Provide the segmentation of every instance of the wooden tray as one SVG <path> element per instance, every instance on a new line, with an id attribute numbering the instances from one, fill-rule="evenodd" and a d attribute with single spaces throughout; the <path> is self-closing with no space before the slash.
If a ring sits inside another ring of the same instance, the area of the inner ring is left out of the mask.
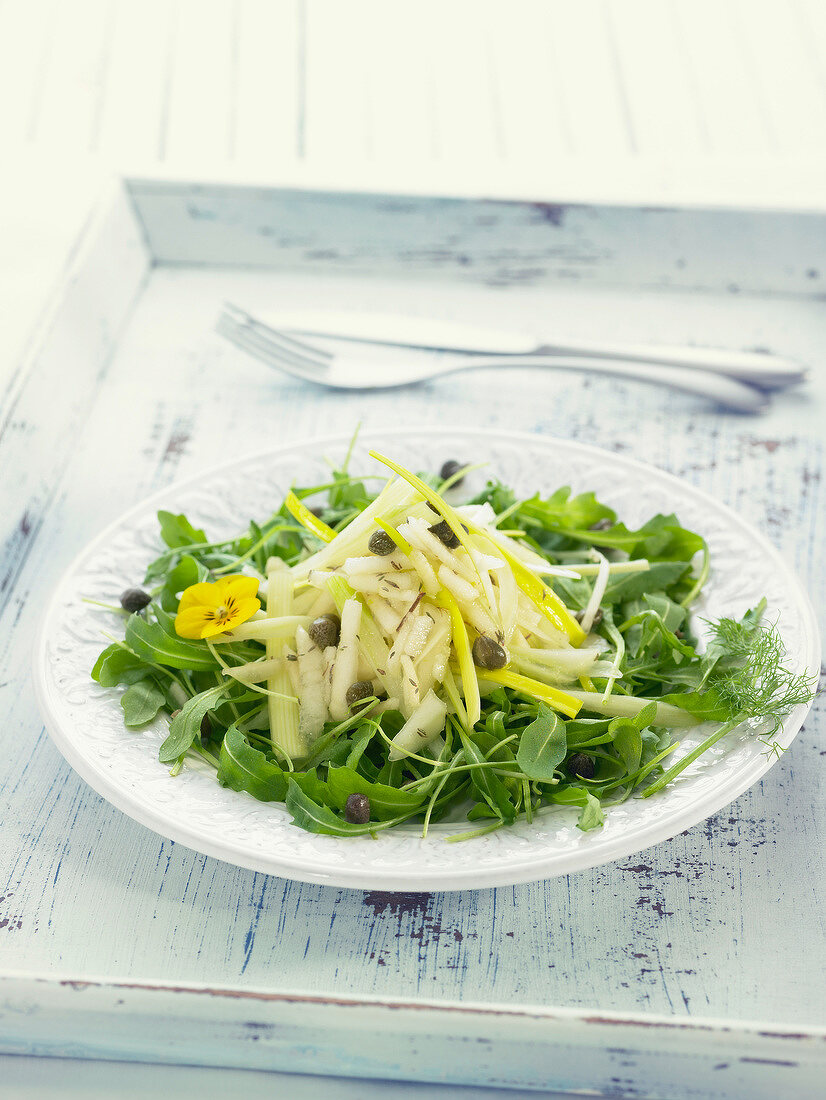
<path id="1" fill-rule="evenodd" d="M 780 767 L 721 814 L 637 858 L 547 883 L 453 895 L 393 895 L 301 885 L 233 868 L 161 840 L 108 807 L 70 771 L 42 732 L 28 679 L 28 653 L 45 595 L 78 549 L 129 504 L 180 476 L 277 442 L 380 423 L 487 423 L 584 439 L 655 463 L 709 490 L 766 530 L 823 604 L 822 546 L 823 292 L 826 218 L 816 212 L 609 207 L 494 198 L 380 195 L 129 179 L 107 198 L 80 242 L 31 351 L 4 391 L 0 450 L 4 506 L 0 638 L 4 639 L 3 836 L 0 864 L 0 1052 L 257 1066 L 290 1071 L 591 1092 L 611 1097 L 814 1097 L 823 1072 L 822 901 L 824 827 L 819 778 L 821 702 Z M 343 395 L 311 390 L 238 354 L 212 333 L 224 298 L 262 312 L 268 305 L 388 309 L 549 329 L 563 335 L 773 346 L 812 365 L 812 381 L 801 393 L 785 395 L 758 421 L 639 383 L 511 370 L 506 390 L 494 371 L 398 393 Z"/>

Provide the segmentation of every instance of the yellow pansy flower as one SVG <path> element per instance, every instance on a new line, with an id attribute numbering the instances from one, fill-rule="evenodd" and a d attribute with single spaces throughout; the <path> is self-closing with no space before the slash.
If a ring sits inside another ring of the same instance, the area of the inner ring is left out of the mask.
<path id="1" fill-rule="evenodd" d="M 189 587 L 183 592 L 175 621 L 175 629 L 179 636 L 190 639 L 203 639 L 223 633 L 248 620 L 259 610 L 261 605 L 255 594 L 259 584 L 257 578 L 241 575 L 231 575 L 220 579 L 213 583 L 203 582 Z"/>

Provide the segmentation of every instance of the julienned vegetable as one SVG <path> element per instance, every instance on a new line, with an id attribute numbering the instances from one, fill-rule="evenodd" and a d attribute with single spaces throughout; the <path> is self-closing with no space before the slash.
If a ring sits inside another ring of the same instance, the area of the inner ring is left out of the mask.
<path id="1" fill-rule="evenodd" d="M 591 493 L 571 496 L 569 489 L 521 500 L 497 481 L 463 505 L 451 499 L 464 471 L 455 461 L 443 464 L 440 477 L 414 474 L 382 455 L 373 455 L 395 474 L 376 495 L 345 469 L 335 471 L 331 483 L 293 489 L 277 512 L 236 538 L 215 542 L 182 515 L 158 513 L 165 550 L 149 565 L 142 590 L 124 592 L 125 637 L 104 649 L 91 674 L 103 686 L 121 685 L 125 724 L 136 728 L 167 712 L 171 723 L 159 757 L 176 775 L 190 753 L 215 766 L 219 783 L 265 801 L 285 802 L 297 826 L 340 837 L 370 834 L 412 819 L 426 836 L 431 822 L 464 817 L 482 826 L 448 839 L 463 839 L 533 816 L 544 806 L 577 806 L 583 831 L 601 826 L 605 808 L 635 795 L 647 797 L 668 784 L 710 746 L 746 719 L 764 719 L 755 730 L 767 743 L 788 711 L 811 698 L 812 684 L 786 667 L 778 633 L 763 621 L 765 601 L 738 620 L 708 624 L 705 650 L 699 654 L 687 613 L 710 571 L 703 537 L 682 527 L 675 515 L 657 515 L 633 531 Z M 714 723 L 691 753 L 675 754 L 682 727 Z M 307 498 L 324 499 L 311 510 Z"/>

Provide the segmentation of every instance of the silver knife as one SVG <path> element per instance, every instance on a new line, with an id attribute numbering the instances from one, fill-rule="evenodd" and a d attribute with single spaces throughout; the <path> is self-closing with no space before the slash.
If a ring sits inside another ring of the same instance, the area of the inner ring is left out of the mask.
<path id="1" fill-rule="evenodd" d="M 552 355 L 624 360 L 684 367 L 726 375 L 767 388 L 778 388 L 804 381 L 808 371 L 798 363 L 766 351 L 690 346 L 571 340 L 548 340 L 532 332 L 492 328 L 407 315 L 386 313 L 301 310 L 258 315 L 268 324 L 279 331 L 363 343 L 436 351 L 446 351 L 478 355 Z M 245 311 L 228 306 L 231 311 L 246 316 Z"/>

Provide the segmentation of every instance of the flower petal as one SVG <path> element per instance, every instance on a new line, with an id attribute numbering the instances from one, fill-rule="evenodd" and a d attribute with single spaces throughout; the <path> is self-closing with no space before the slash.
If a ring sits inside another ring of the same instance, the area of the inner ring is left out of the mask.
<path id="1" fill-rule="evenodd" d="M 181 637 L 191 639 L 198 639 L 204 636 L 202 632 L 204 628 L 212 625 L 213 621 L 208 609 L 198 605 L 178 612 L 175 619 L 175 631 Z"/>
<path id="2" fill-rule="evenodd" d="M 224 577 L 217 583 L 222 586 L 222 597 L 234 596 L 238 601 L 246 598 L 255 597 L 259 587 L 259 582 L 257 578 L 239 574 Z"/>
<path id="3" fill-rule="evenodd" d="M 247 597 L 236 601 L 230 613 L 230 620 L 233 626 L 237 626 L 251 618 L 260 608 L 260 602 L 257 598 L 251 597 Z"/>
<path id="4" fill-rule="evenodd" d="M 208 622 L 202 629 L 199 637 L 204 639 L 224 633 L 231 629 L 232 621 L 227 619 L 221 620 L 215 619 Z"/>
<path id="5" fill-rule="evenodd" d="M 214 609 L 222 603 L 222 593 L 218 583 L 200 582 L 184 590 L 179 604 L 178 611 L 185 611 L 193 607 L 198 606 Z"/>

